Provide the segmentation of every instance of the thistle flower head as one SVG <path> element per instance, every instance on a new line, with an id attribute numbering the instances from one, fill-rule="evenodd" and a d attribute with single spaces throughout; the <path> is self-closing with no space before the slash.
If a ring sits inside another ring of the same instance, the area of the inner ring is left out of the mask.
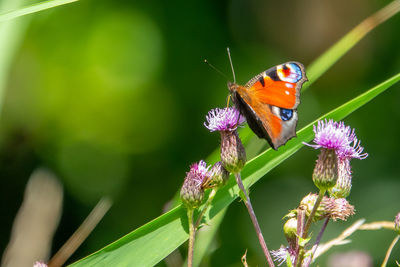
<path id="1" fill-rule="evenodd" d="M 276 250 L 272 250 L 271 253 L 272 256 L 277 263 L 278 267 L 279 266 L 286 262 L 289 257 L 292 263 L 291 266 L 293 266 L 296 255 L 295 250 L 288 247 L 281 246 L 280 249 Z"/>
<path id="2" fill-rule="evenodd" d="M 229 178 L 229 173 L 223 166 L 221 160 L 213 165 L 209 172 L 210 174 L 208 179 L 203 182 L 203 188 L 207 188 L 220 187 L 224 185 L 225 185 Z"/>
<path id="3" fill-rule="evenodd" d="M 354 214 L 354 206 L 350 205 L 346 199 L 342 198 L 338 198 L 328 197 L 324 196 L 313 218 L 313 221 L 318 221 L 328 217 L 335 221 L 339 219 L 345 221 L 346 221 L 349 216 Z M 318 196 L 315 194 L 310 194 L 304 197 L 299 205 L 303 206 L 306 211 L 306 215 L 309 216 L 314 206 Z"/>
<path id="4" fill-rule="evenodd" d="M 235 107 L 229 107 L 224 109 L 216 108 L 211 110 L 206 117 L 207 122 L 204 123 L 204 126 L 212 132 L 217 131 L 232 131 L 236 130 L 238 126 L 244 123 L 245 119 Z"/>
<path id="5" fill-rule="evenodd" d="M 40 261 L 36 261 L 34 265 L 32 266 L 35 267 L 47 267 L 47 263 L 46 265 L 45 263 Z"/>
<path id="6" fill-rule="evenodd" d="M 362 153 L 364 148 L 360 146 L 360 142 L 357 138 L 355 134 L 355 130 L 349 126 L 345 126 L 344 122 L 336 122 L 332 120 L 318 121 L 318 125 L 314 127 L 313 132 L 314 130 L 315 136 L 314 140 L 315 145 L 305 144 L 317 149 L 319 148 L 334 149 L 339 159 L 343 159 L 345 158 L 349 159 L 353 158 L 364 159 L 369 155 L 366 153 Z"/>
<path id="7" fill-rule="evenodd" d="M 346 221 L 349 216 L 354 215 L 354 206 L 353 206 L 344 198 L 330 198 L 331 206 L 327 206 L 328 213 L 330 218 L 335 221 L 339 219 L 340 220 Z"/>
<path id="8" fill-rule="evenodd" d="M 395 230 L 400 236 L 400 211 L 396 216 L 394 221 L 395 225 Z"/>
<path id="9" fill-rule="evenodd" d="M 200 205 L 203 200 L 204 196 L 204 191 L 202 186 L 205 180 L 210 176 L 209 169 L 210 168 L 205 162 L 201 160 L 200 162 L 192 164 L 190 170 L 187 174 L 181 189 L 180 195 L 183 202 L 188 208 L 196 208 Z"/>

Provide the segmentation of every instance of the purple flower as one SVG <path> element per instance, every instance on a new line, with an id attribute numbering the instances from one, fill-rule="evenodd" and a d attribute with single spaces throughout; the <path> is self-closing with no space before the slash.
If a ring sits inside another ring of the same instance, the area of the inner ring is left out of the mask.
<path id="1" fill-rule="evenodd" d="M 236 108 L 232 107 L 222 109 L 218 108 L 210 110 L 206 118 L 207 122 L 204 123 L 204 126 L 212 132 L 217 131 L 232 131 L 236 130 L 238 125 L 244 123 L 245 119 Z"/>
<path id="2" fill-rule="evenodd" d="M 34 265 L 32 266 L 35 267 L 47 267 L 47 263 L 46 265 L 45 263 L 40 261 L 36 261 Z"/>
<path id="3" fill-rule="evenodd" d="M 357 138 L 355 134 L 355 130 L 349 126 L 345 126 L 344 122 L 335 122 L 332 120 L 318 121 L 318 125 L 314 127 L 315 138 L 314 139 L 315 145 L 305 144 L 312 147 L 316 149 L 320 148 L 333 149 L 336 153 L 339 159 L 349 159 L 353 158 L 364 159 L 369 155 L 366 153 L 362 153 L 364 148 L 360 146 L 360 142 Z"/>
<path id="4" fill-rule="evenodd" d="M 400 235 L 400 211 L 396 216 L 394 221 L 395 227 L 396 232 Z"/>
<path id="5" fill-rule="evenodd" d="M 209 172 L 210 166 L 207 166 L 206 162 L 202 160 L 201 160 L 197 163 L 195 163 L 191 165 L 190 170 L 187 174 L 187 177 L 189 177 L 195 182 L 196 186 L 201 186 L 203 183 L 204 179 L 210 175 L 211 175 Z"/>
<path id="6" fill-rule="evenodd" d="M 196 208 L 200 206 L 204 198 L 204 192 L 203 183 L 208 180 L 210 175 L 209 168 L 205 162 L 201 160 L 200 162 L 192 164 L 188 173 L 187 171 L 186 177 L 182 186 L 180 194 L 182 200 L 185 205 L 190 209 Z"/>

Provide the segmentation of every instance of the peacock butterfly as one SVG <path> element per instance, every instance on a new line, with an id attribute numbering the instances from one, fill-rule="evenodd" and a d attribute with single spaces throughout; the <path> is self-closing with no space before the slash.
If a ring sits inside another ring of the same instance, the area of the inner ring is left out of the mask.
<path id="1" fill-rule="evenodd" d="M 259 74 L 253 78 L 244 86 L 239 85 L 234 82 L 228 82 L 228 87 L 235 105 L 246 118 L 249 126 L 258 137 L 266 139 L 271 146 L 275 150 L 286 143 L 290 139 L 296 136 L 296 128 L 298 117 L 297 108 L 300 103 L 300 94 L 301 88 L 304 82 L 308 81 L 306 75 L 304 66 L 300 63 L 292 61 L 271 68 Z"/>

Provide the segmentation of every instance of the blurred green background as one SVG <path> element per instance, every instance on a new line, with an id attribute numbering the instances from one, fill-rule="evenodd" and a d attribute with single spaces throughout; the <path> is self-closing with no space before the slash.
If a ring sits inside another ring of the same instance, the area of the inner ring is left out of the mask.
<path id="1" fill-rule="evenodd" d="M 82 258 L 160 215 L 165 205 L 178 190 L 191 163 L 207 157 L 219 144 L 219 134 L 208 132 L 203 123 L 209 109 L 226 105 L 227 88 L 225 79 L 202 62 L 206 58 L 229 77 L 231 75 L 225 47 L 230 46 L 238 82 L 243 84 L 263 70 L 289 60 L 297 60 L 307 65 L 361 21 L 391 1 L 380 0 L 290 1 L 235 0 L 231 1 L 124 1 L 85 0 L 15 20 L 27 24 L 21 30 L 21 41 L 15 45 L 10 69 L 7 73 L 0 123 L 0 177 L 1 219 L 0 250 L 4 249 L 8 241 L 13 219 L 21 203 L 26 182 L 34 169 L 43 165 L 52 170 L 62 182 L 65 190 L 63 215 L 53 244 L 55 252 L 79 225 L 102 196 L 112 196 L 114 206 L 69 262 Z M 357 219 L 378 220 L 393 220 L 396 213 L 400 211 L 400 174 L 399 155 L 400 92 L 398 84 L 346 119 L 346 123 L 354 127 L 369 157 L 363 161 L 353 160 L 353 188 L 349 200 L 356 208 L 356 214 L 350 221 L 329 224 L 324 240 L 334 237 Z M 399 72 L 400 68 L 400 14 L 373 31 L 303 94 L 299 112 L 299 129 L 321 115 Z M 251 197 L 269 248 L 278 249 L 285 241 L 282 231 L 282 217 L 308 193 L 315 190 L 310 178 L 318 152 L 306 147 L 267 175 L 251 189 Z M 203 266 L 241 266 L 240 258 L 248 248 L 248 264 L 261 267 L 264 260 L 244 204 L 236 201 L 229 209 Z M 336 248 L 329 253 L 354 249 L 366 251 L 373 256 L 376 265 L 381 262 L 394 234 L 383 230 L 375 232 L 357 232 L 352 238 L 352 244 Z M 400 245 L 391 255 L 399 260 Z"/>

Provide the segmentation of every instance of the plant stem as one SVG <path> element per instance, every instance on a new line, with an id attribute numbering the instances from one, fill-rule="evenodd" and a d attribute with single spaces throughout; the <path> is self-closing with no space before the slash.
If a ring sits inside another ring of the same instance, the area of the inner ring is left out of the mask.
<path id="1" fill-rule="evenodd" d="M 195 230 L 200 224 L 201 220 L 211 203 L 215 196 L 218 189 L 214 188 L 213 188 L 208 197 L 207 201 L 204 206 L 204 207 L 198 217 L 194 226 Z"/>
<path id="2" fill-rule="evenodd" d="M 385 267 L 388 261 L 388 260 L 393 248 L 399 239 L 400 237 L 400 235 L 397 235 L 392 242 L 387 251 L 386 254 L 385 258 L 381 266 L 381 267 Z"/>
<path id="3" fill-rule="evenodd" d="M 312 262 L 313 256 L 315 253 L 320 242 L 322 238 L 322 236 L 326 228 L 329 221 L 329 218 L 326 218 L 322 227 L 318 235 L 315 243 L 312 250 L 311 255 L 308 256 L 305 260 L 304 266 L 306 267 L 310 266 L 311 262 Z"/>
<path id="4" fill-rule="evenodd" d="M 302 247 L 300 251 L 300 237 L 304 236 L 303 235 L 304 226 L 305 222 L 305 210 L 300 207 L 297 210 L 298 215 L 297 216 L 297 238 L 295 251 L 295 255 L 294 266 L 300 266 L 300 264 L 302 260 L 303 249 Z"/>
<path id="5" fill-rule="evenodd" d="M 321 202 L 326 191 L 327 190 L 322 190 L 320 189 L 318 197 L 310 214 L 308 218 L 304 228 L 302 237 L 305 238 L 307 237 L 308 231 L 310 227 L 314 216 Z"/>
<path id="6" fill-rule="evenodd" d="M 359 230 L 365 221 L 365 219 L 360 219 L 347 228 L 337 237 L 331 240 L 324 244 L 320 244 L 318 249 L 315 253 L 313 258 L 315 259 L 323 254 L 327 251 L 334 246 L 344 245 L 345 244 L 349 243 L 349 240 L 346 239 L 356 231 Z"/>
<path id="7" fill-rule="evenodd" d="M 244 195 L 245 195 L 246 199 L 244 202 L 247 208 L 255 229 L 261 246 L 263 250 L 265 256 L 270 267 L 275 267 L 273 261 L 266 244 L 260 228 L 249 197 L 245 189 L 241 179 L 240 173 L 236 173 L 235 175 L 236 181 L 240 190 L 241 190 Z"/>
<path id="8" fill-rule="evenodd" d="M 189 233 L 189 237 L 188 256 L 188 267 L 192 267 L 193 261 L 194 242 L 195 238 L 195 229 L 193 223 L 193 210 L 192 208 L 188 208 L 187 213 L 188 217 Z"/>

